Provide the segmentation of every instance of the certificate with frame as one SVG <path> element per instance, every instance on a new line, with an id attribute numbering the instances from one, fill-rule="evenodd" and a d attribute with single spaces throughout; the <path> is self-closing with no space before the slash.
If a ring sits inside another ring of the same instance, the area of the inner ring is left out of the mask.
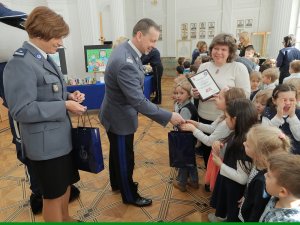
<path id="1" fill-rule="evenodd" d="M 192 86 L 197 89 L 200 94 L 200 97 L 202 101 L 205 101 L 213 97 L 214 95 L 219 93 L 220 91 L 220 89 L 216 83 L 207 69 L 206 69 L 190 77 L 188 77 L 188 79 Z"/>

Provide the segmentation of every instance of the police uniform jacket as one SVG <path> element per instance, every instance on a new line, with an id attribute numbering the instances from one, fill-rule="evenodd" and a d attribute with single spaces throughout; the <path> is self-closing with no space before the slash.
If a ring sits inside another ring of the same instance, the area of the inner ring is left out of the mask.
<path id="1" fill-rule="evenodd" d="M 119 135 L 125 135 L 132 134 L 136 131 L 138 124 L 138 112 L 139 112 L 164 126 L 168 123 L 171 118 L 172 114 L 150 102 L 143 94 L 144 76 L 144 72 L 142 63 L 137 53 L 129 44 L 127 41 L 114 49 L 109 59 L 105 73 L 105 84 L 106 86 L 104 99 L 101 108 L 99 117 L 106 130 Z"/>
<path id="2" fill-rule="evenodd" d="M 7 64 L 4 71 L 4 86 L 5 94 L 9 109 L 12 116 L 20 125 L 21 136 L 23 144 L 23 148 L 27 157 L 32 160 L 45 160 L 59 157 L 67 154 L 72 150 L 71 133 L 71 123 L 66 109 L 65 102 L 67 99 L 67 94 L 62 74 L 56 65 L 51 65 L 42 55 L 37 49 L 25 41 L 22 47 L 15 52 L 13 57 Z"/>

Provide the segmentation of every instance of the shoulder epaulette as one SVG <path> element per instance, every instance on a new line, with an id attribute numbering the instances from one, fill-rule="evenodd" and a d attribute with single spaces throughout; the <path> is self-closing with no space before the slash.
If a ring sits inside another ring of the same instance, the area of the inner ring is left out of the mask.
<path id="1" fill-rule="evenodd" d="M 13 56 L 15 56 L 24 57 L 27 52 L 27 49 L 21 48 L 20 48 L 14 52 Z"/>

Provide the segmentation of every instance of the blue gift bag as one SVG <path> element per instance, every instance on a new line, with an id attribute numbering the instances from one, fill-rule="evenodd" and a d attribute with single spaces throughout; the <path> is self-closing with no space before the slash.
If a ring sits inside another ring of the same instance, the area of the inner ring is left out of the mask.
<path id="1" fill-rule="evenodd" d="M 190 165 L 196 165 L 195 154 L 195 138 L 192 133 L 193 132 L 177 131 L 171 131 L 168 133 L 169 155 L 170 166 L 173 167 L 181 168 Z"/>
<path id="2" fill-rule="evenodd" d="M 74 160 L 76 163 L 78 169 L 81 170 L 93 173 L 98 173 L 104 169 L 104 165 L 102 151 L 100 136 L 99 128 L 91 127 L 85 127 L 83 121 L 83 127 L 78 126 L 77 128 L 72 128 L 72 136 L 73 152 Z M 79 125 L 79 119 L 78 122 Z"/>

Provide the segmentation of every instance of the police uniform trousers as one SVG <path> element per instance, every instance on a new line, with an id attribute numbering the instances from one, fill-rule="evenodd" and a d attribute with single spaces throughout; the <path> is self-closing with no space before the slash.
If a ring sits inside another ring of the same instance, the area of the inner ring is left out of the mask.
<path id="1" fill-rule="evenodd" d="M 132 176 L 133 176 L 134 162 L 134 153 L 133 148 L 134 134 L 124 135 L 119 135 L 108 131 L 107 133 L 109 140 L 110 144 L 109 165 L 109 169 L 110 179 L 112 190 L 120 190 L 122 197 L 123 203 L 130 203 L 135 202 L 139 195 L 137 192 L 137 186 L 134 182 Z"/>
<path id="2" fill-rule="evenodd" d="M 155 92 L 155 97 L 153 101 L 154 103 L 158 103 L 160 104 L 162 99 L 161 86 L 161 80 L 163 73 L 163 67 L 162 65 L 158 65 L 154 67 L 153 68 L 153 89 Z"/>
<path id="3" fill-rule="evenodd" d="M 26 165 L 27 169 L 27 173 L 29 177 L 30 184 L 30 188 L 33 193 L 40 196 L 42 195 L 38 183 L 36 176 L 33 174 L 31 165 L 28 162 L 26 158 L 22 153 L 21 139 L 20 141 L 17 137 L 13 121 L 13 119 L 8 111 L 8 115 L 10 127 L 13 138 L 12 142 L 15 144 L 16 148 L 17 157 L 20 161 Z M 6 107 L 7 107 L 4 94 L 3 79 L 3 72 L 5 67 L 7 63 L 5 62 L 1 63 L 0 64 L 0 97 L 3 98 L 5 108 Z"/>

